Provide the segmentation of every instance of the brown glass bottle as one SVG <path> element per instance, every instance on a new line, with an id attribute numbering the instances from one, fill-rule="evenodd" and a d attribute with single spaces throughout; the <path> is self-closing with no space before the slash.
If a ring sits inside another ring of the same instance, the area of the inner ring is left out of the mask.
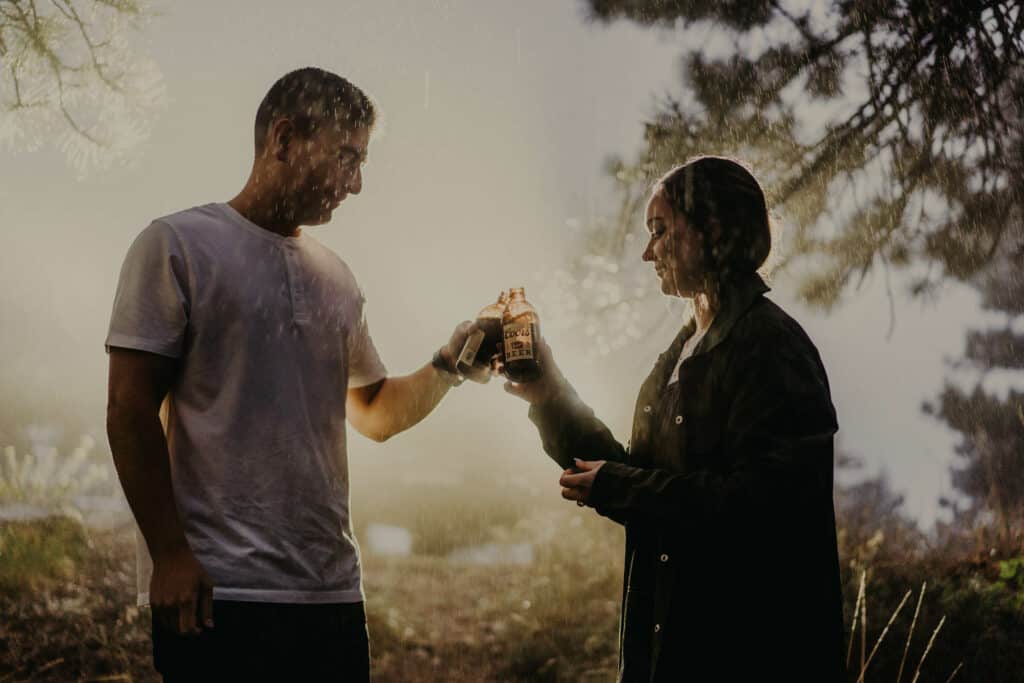
<path id="1" fill-rule="evenodd" d="M 496 302 L 489 305 L 480 311 L 476 320 L 478 328 L 467 339 L 457 360 L 456 369 L 460 374 L 468 375 L 473 368 L 480 369 L 490 367 L 492 358 L 498 353 L 498 346 L 502 338 L 502 319 L 508 299 L 508 294 L 502 290 Z"/>
<path id="2" fill-rule="evenodd" d="M 539 318 L 535 309 L 526 299 L 524 288 L 511 288 L 508 302 L 502 320 L 502 351 L 503 373 L 510 380 L 516 382 L 528 382 L 541 376 L 542 370 L 537 355 L 537 344 L 540 338 L 539 327 Z"/>

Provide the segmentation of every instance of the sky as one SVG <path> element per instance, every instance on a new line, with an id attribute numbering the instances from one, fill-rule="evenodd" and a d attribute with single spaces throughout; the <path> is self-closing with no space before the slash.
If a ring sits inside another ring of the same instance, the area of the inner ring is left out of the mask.
<path id="1" fill-rule="evenodd" d="M 662 93 L 679 93 L 679 60 L 685 37 L 672 31 L 587 23 L 579 2 L 324 0 L 299 3 L 164 1 L 135 43 L 161 73 L 167 101 L 153 114 L 151 135 L 119 166 L 78 176 L 56 149 L 3 149 L 0 166 L 0 349 L 5 359 L 0 376 L 6 396 L 25 396 L 40 412 L 32 421 L 51 422 L 57 405 L 76 407 L 102 439 L 106 362 L 102 346 L 120 263 L 133 237 L 153 219 L 191 206 L 230 199 L 243 185 L 252 157 L 252 122 L 257 105 L 274 79 L 291 69 L 313 64 L 344 75 L 376 98 L 384 121 L 372 145 L 362 193 L 343 202 L 330 224 L 308 232 L 336 251 L 350 265 L 367 296 L 371 333 L 391 374 L 405 374 L 423 365 L 461 319 L 471 318 L 503 288 L 525 285 L 528 299 L 548 274 L 574 256 L 573 226 L 615 206 L 602 164 L 609 155 L 632 156 L 640 147 L 643 122 Z M 818 346 L 828 370 L 840 422 L 839 446 L 866 461 L 862 474 L 885 472 L 896 489 L 907 493 L 907 510 L 927 525 L 938 512 L 938 497 L 948 493 L 954 435 L 919 409 L 942 389 L 948 360 L 961 355 L 966 329 L 986 323 L 972 291 L 950 285 L 934 304 L 906 298 L 896 277 L 896 325 L 890 337 L 885 281 L 872 276 L 831 315 L 807 309 L 794 300 L 795 283 L 777 278 L 772 296 L 802 323 Z M 523 405 L 494 383 L 455 390 L 425 423 L 381 446 L 354 437 L 351 452 L 357 490 L 359 468 L 388 467 L 400 477 L 458 479 L 459 457 L 476 467 L 521 471 L 531 482 L 552 480 L 544 495 L 557 496 L 557 467 L 545 459 Z M 674 336 L 671 329 L 601 358 L 590 357 L 584 334 L 554 325 L 550 341 L 567 376 L 624 442 L 637 391 L 653 360 Z M 666 306 L 666 316 L 680 315 L 678 307 Z"/>

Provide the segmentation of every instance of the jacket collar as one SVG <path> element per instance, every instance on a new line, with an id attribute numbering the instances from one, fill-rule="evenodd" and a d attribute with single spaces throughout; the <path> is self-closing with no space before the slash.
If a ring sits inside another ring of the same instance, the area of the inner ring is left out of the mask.
<path id="1" fill-rule="evenodd" d="M 694 356 L 710 351 L 726 339 L 736 323 L 770 288 L 757 273 L 751 273 L 737 276 L 722 283 L 720 308 L 707 332 L 694 351 Z M 683 344 L 696 332 L 696 322 L 692 317 L 684 326 L 670 348 L 671 358 L 676 359 L 681 352 Z"/>

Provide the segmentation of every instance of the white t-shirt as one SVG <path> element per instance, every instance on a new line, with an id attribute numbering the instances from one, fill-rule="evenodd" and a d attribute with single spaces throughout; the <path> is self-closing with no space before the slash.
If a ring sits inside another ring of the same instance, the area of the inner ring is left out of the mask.
<path id="1" fill-rule="evenodd" d="M 679 356 L 667 384 L 671 384 L 678 381 L 680 368 L 683 362 L 692 355 L 695 350 L 710 328 L 710 324 L 703 330 L 697 330 L 687 339 L 682 348 Z"/>
<path id="2" fill-rule="evenodd" d="M 180 368 L 168 399 L 166 428 L 175 500 L 190 547 L 213 581 L 215 599 L 295 603 L 354 602 L 363 600 L 358 549 L 350 524 L 345 402 L 347 389 L 377 382 L 387 375 L 368 332 L 362 294 L 349 268 L 336 254 L 309 236 L 283 237 L 252 224 L 226 204 L 208 204 L 155 220 L 131 245 L 121 271 L 106 344 L 180 358 Z M 142 545 L 139 580 L 140 604 L 148 601 L 148 558 Z"/>

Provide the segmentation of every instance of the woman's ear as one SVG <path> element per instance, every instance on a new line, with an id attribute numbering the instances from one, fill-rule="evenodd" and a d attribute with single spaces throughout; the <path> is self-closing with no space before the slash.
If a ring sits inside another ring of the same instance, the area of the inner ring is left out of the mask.
<path id="1" fill-rule="evenodd" d="M 709 232 L 714 245 L 719 245 L 722 241 L 722 228 L 720 223 L 717 218 L 712 217 L 709 221 Z"/>

